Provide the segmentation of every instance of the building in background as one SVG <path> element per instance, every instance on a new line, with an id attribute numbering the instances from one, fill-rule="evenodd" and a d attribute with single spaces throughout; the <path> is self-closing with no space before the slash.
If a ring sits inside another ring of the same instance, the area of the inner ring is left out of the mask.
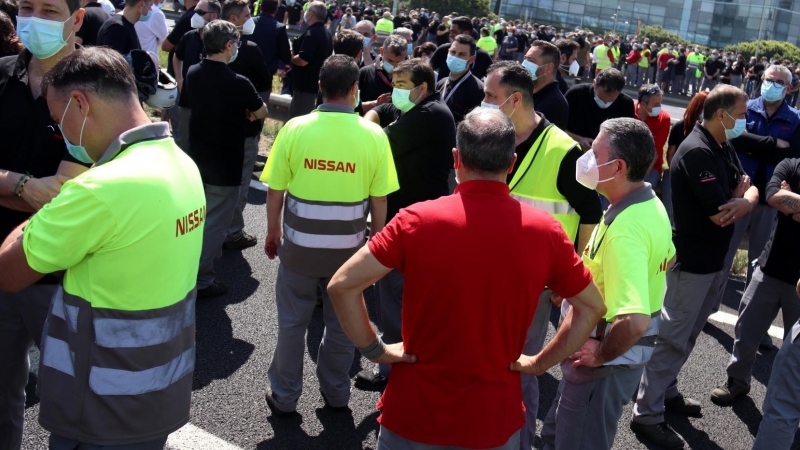
<path id="1" fill-rule="evenodd" d="M 496 1 L 500 1 L 500 16 L 509 19 L 522 19 L 537 23 L 551 24 L 559 28 L 571 29 L 577 27 L 588 27 L 599 32 L 616 30 L 618 34 L 635 34 L 638 20 L 644 25 L 657 25 L 676 33 L 693 43 L 717 47 L 740 42 L 757 40 L 761 28 L 761 38 L 789 42 L 800 46 L 800 0 L 492 0 L 492 11 Z"/>

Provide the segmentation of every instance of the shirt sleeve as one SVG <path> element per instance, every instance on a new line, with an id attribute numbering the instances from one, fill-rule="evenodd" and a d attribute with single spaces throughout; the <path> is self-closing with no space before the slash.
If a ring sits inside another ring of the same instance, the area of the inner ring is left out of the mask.
<path id="1" fill-rule="evenodd" d="M 682 141 L 684 140 L 683 131 L 684 122 L 682 120 L 675 123 L 671 128 L 668 140 L 668 146 L 679 146 Z"/>
<path id="2" fill-rule="evenodd" d="M 409 215 L 406 210 L 400 210 L 395 216 L 379 233 L 370 238 L 367 244 L 371 253 L 383 266 L 404 272 L 405 266 L 405 259 L 404 236 L 405 230 L 411 229 L 406 224 Z"/>
<path id="3" fill-rule="evenodd" d="M 794 175 L 795 169 L 797 165 L 797 160 L 786 159 L 779 163 L 775 169 L 772 177 L 766 186 L 766 193 L 765 198 L 769 198 L 776 194 L 780 190 L 782 181 L 786 181 L 791 184 L 790 182 Z"/>
<path id="4" fill-rule="evenodd" d="M 399 184 L 390 145 L 388 140 L 382 130 L 377 141 L 384 147 L 377 162 L 373 179 L 370 185 L 370 197 L 382 197 L 399 190 Z"/>
<path id="5" fill-rule="evenodd" d="M 96 252 L 113 239 L 117 232 L 117 222 L 105 203 L 100 200 L 91 190 L 74 181 L 68 181 L 63 187 L 61 193 L 35 215 L 25 228 L 23 238 L 23 247 L 29 267 L 40 273 L 50 273 L 68 269 L 78 264 L 88 255 Z"/>
<path id="6" fill-rule="evenodd" d="M 177 21 L 172 31 L 168 34 L 166 38 L 173 46 L 177 46 L 183 36 L 188 31 L 187 26 L 189 26 L 189 20 L 183 17 Z"/>
<path id="7" fill-rule="evenodd" d="M 314 58 L 318 50 L 317 46 L 317 42 L 314 36 L 309 32 L 302 41 L 300 49 L 297 55 L 302 59 L 307 62 L 311 62 Z"/>
<path id="8" fill-rule="evenodd" d="M 558 191 L 566 198 L 569 203 L 576 211 L 580 217 L 580 224 L 598 224 L 602 216 L 602 210 L 598 194 L 593 190 L 589 189 L 577 182 L 575 175 L 575 169 L 578 159 L 582 156 L 582 152 L 576 144 L 564 157 L 560 165 L 556 183 Z"/>
<path id="9" fill-rule="evenodd" d="M 243 76 L 237 74 L 237 83 L 239 87 L 239 93 L 238 97 L 243 103 L 244 108 L 252 112 L 258 111 L 264 104 L 263 100 L 250 80 Z"/>
<path id="10" fill-rule="evenodd" d="M 718 208 L 729 200 L 728 196 L 724 192 L 718 178 L 718 164 L 708 150 L 701 148 L 695 148 L 686 153 L 683 157 L 680 162 L 688 184 L 691 190 L 709 217 L 716 215 L 720 212 Z"/>
<path id="11" fill-rule="evenodd" d="M 547 286 L 564 298 L 573 297 L 583 291 L 593 279 L 589 270 L 585 266 L 574 249 L 574 245 L 558 222 L 554 221 L 551 229 L 550 246 L 550 271 L 547 282 Z"/>
<path id="12" fill-rule="evenodd" d="M 259 180 L 267 183 L 269 187 L 278 190 L 286 190 L 289 186 L 292 176 L 290 161 L 291 136 L 286 136 L 292 132 L 292 128 L 284 126 L 279 132 L 271 149 L 270 154 L 263 172 Z"/>
<path id="13" fill-rule="evenodd" d="M 602 244 L 605 248 L 602 255 L 603 271 L 606 275 L 603 280 L 603 296 L 607 307 L 606 320 L 612 320 L 619 315 L 639 313 L 649 315 L 651 312 L 649 303 L 649 266 L 648 253 L 643 243 L 630 236 L 615 236 L 608 239 Z"/>
<path id="14" fill-rule="evenodd" d="M 185 61 L 186 57 L 186 50 L 188 38 L 187 39 L 185 34 L 180 40 L 175 49 L 174 55 L 181 61 Z"/>

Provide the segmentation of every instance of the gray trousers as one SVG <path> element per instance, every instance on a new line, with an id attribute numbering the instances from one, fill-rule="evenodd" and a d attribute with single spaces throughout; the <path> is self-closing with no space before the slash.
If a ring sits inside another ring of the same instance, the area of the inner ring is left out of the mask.
<path id="1" fill-rule="evenodd" d="M 727 373 L 729 377 L 746 384 L 750 386 L 753 366 L 760 341 L 781 309 L 783 313 L 783 324 L 796 323 L 800 316 L 800 299 L 797 295 L 795 285 L 781 281 L 765 274 L 757 267 L 754 272 L 753 277 L 744 294 L 739 307 L 739 314 L 735 328 L 735 338 L 731 358 L 727 369 Z M 790 329 L 785 328 L 784 338 L 785 346 Z"/>
<path id="2" fill-rule="evenodd" d="M 172 134 L 174 139 L 176 143 L 182 138 L 180 126 L 181 122 L 180 118 L 180 108 L 178 105 L 177 100 L 175 104 L 172 108 L 167 109 L 167 112 L 172 129 Z M 180 99 L 180 92 L 178 89 L 176 98 Z"/>
<path id="3" fill-rule="evenodd" d="M 549 411 L 544 423 L 541 436 L 544 443 L 543 450 L 608 450 L 612 447 L 624 406 L 629 402 L 637 387 L 644 368 L 638 368 L 619 371 L 601 379 L 581 384 L 575 384 L 563 379 L 559 384 L 556 398 Z"/>
<path id="4" fill-rule="evenodd" d="M 668 214 L 669 219 L 671 224 L 673 223 L 672 204 L 672 198 L 671 177 L 670 172 L 668 169 L 664 171 L 662 180 L 661 185 L 661 199 L 664 206 Z"/>
<path id="5" fill-rule="evenodd" d="M 386 428 L 381 425 L 378 437 L 377 450 L 469 450 L 463 447 L 447 446 L 431 445 L 408 440 Z M 487 450 L 515 450 L 519 447 L 520 435 L 519 431 L 512 435 L 506 443 L 500 446 L 489 449 Z"/>
<path id="6" fill-rule="evenodd" d="M 312 93 L 293 90 L 291 103 L 289 109 L 289 119 L 308 114 L 316 108 L 317 91 Z"/>
<path id="7" fill-rule="evenodd" d="M 226 241 L 233 241 L 239 238 L 243 235 L 244 225 L 243 211 L 247 203 L 250 186 L 253 174 L 253 170 L 258 152 L 258 146 L 260 138 L 260 132 L 258 135 L 245 138 L 244 149 L 244 159 L 242 175 L 242 182 L 240 186 L 238 199 L 233 213 L 233 217 L 227 232 Z"/>
<path id="8" fill-rule="evenodd" d="M 178 135 L 174 136 L 175 143 L 185 152 L 189 152 L 189 129 L 191 114 L 191 109 L 187 107 L 178 107 L 178 114 L 179 118 L 178 123 Z"/>
<path id="9" fill-rule="evenodd" d="M 739 246 L 746 233 L 748 237 L 747 282 L 748 284 L 752 276 L 753 269 L 750 263 L 760 257 L 771 235 L 775 222 L 777 210 L 768 205 L 759 203 L 752 211 L 734 223 L 734 233 L 730 243 L 728 253 L 726 254 L 723 272 L 729 273 Z M 718 309 L 724 296 L 728 278 L 727 276 L 720 280 L 721 284 L 714 309 Z"/>
<path id="10" fill-rule="evenodd" d="M 688 95 L 690 92 L 690 86 L 691 88 L 691 95 L 695 95 L 698 91 L 698 83 L 699 79 L 695 76 L 695 69 L 687 69 L 687 73 L 691 72 L 691 75 L 686 75 L 684 83 L 684 90 Z"/>
<path id="11" fill-rule="evenodd" d="M 39 347 L 44 326 L 49 310 L 52 297 L 57 288 L 56 284 L 35 284 L 17 293 L 0 292 L 0 450 L 20 450 L 22 441 L 25 401 L 25 388 L 28 382 L 30 364 L 28 354 L 31 347 L 34 343 Z"/>
<path id="12" fill-rule="evenodd" d="M 680 94 L 683 89 L 685 75 L 673 75 L 671 81 L 671 85 L 670 89 L 672 94 Z"/>
<path id="13" fill-rule="evenodd" d="M 325 329 L 319 348 L 316 371 L 320 387 L 331 406 L 342 407 L 348 404 L 350 396 L 350 383 L 349 370 L 353 363 L 355 346 L 345 335 L 327 292 L 327 285 L 332 277 L 311 277 L 296 273 L 280 264 L 276 284 L 276 303 L 279 328 L 275 352 L 268 370 L 269 384 L 279 409 L 286 412 L 295 410 L 303 389 L 303 365 L 305 350 L 305 335 L 316 306 L 318 288 L 322 288 L 323 298 L 323 314 Z"/>
<path id="14" fill-rule="evenodd" d="M 742 87 L 743 80 L 743 76 L 741 75 L 733 75 L 731 78 L 731 85 L 737 88 L 741 89 Z"/>
<path id="15" fill-rule="evenodd" d="M 206 203 L 206 216 L 203 233 L 203 242 L 200 259 L 197 282 L 197 289 L 203 289 L 213 284 L 215 277 L 214 265 L 222 254 L 222 247 L 237 203 L 239 192 L 239 186 L 217 186 L 204 184 Z"/>
<path id="16" fill-rule="evenodd" d="M 763 417 L 752 450 L 789 450 L 792 445 L 800 420 L 800 392 L 797 388 L 800 384 L 800 342 L 796 339 L 800 329 L 800 324 L 796 323 L 791 330 L 790 339 L 784 342 L 774 362 L 763 406 Z"/>
<path id="17" fill-rule="evenodd" d="M 401 317 L 404 277 L 398 270 L 394 269 L 376 283 L 378 292 L 378 301 L 380 304 L 379 327 L 382 334 L 382 340 L 387 344 L 392 344 L 402 342 L 401 329 Z M 377 364 L 377 372 L 386 377 L 390 376 L 391 366 L 384 364 Z"/>
<path id="18" fill-rule="evenodd" d="M 123 445 L 99 445 L 83 443 L 55 435 L 51 435 L 49 441 L 49 450 L 161 450 L 165 447 L 168 436 L 151 441 L 133 444 Z"/>
<path id="19" fill-rule="evenodd" d="M 702 82 L 701 83 L 700 89 L 701 91 L 706 89 L 711 90 L 719 83 L 718 78 L 714 78 L 710 81 L 704 74 L 701 78 Z"/>
<path id="20" fill-rule="evenodd" d="M 521 382 L 523 403 L 525 407 L 525 415 L 526 423 L 520 431 L 520 450 L 530 450 L 536 434 L 540 395 L 538 379 L 535 375 L 521 375 Z M 550 298 L 551 291 L 546 289 L 540 296 L 537 308 L 532 322 L 528 330 L 523 351 L 523 355 L 532 356 L 542 352 L 546 338 L 552 305 Z"/>
<path id="21" fill-rule="evenodd" d="M 677 375 L 693 350 L 696 340 L 709 317 L 716 299 L 721 277 L 727 276 L 726 272 L 719 272 L 708 274 L 695 274 L 679 270 L 681 266 L 677 265 L 667 275 L 667 288 L 660 319 L 660 324 L 653 354 L 644 369 L 633 414 L 633 420 L 646 426 L 664 422 L 665 398 L 675 398 L 679 393 L 677 386 Z"/>
<path id="22" fill-rule="evenodd" d="M 649 72 L 651 72 L 650 68 L 639 68 L 638 72 L 640 72 L 638 76 L 639 80 L 636 86 L 638 87 L 648 82 L 647 77 Z"/>
<path id="23" fill-rule="evenodd" d="M 638 65 L 635 64 L 631 65 L 629 64 L 626 69 L 626 80 L 628 85 L 633 86 L 637 86 L 640 79 L 638 72 Z"/>

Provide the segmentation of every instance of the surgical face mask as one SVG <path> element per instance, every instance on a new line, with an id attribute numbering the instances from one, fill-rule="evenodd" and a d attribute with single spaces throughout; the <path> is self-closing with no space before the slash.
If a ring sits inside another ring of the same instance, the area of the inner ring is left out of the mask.
<path id="1" fill-rule="evenodd" d="M 602 109 L 606 109 L 610 107 L 614 102 L 606 102 L 602 101 L 595 93 L 594 99 L 598 107 Z"/>
<path id="2" fill-rule="evenodd" d="M 205 19 L 201 16 L 197 14 L 194 14 L 191 18 L 191 19 L 190 23 L 192 28 L 197 29 L 202 28 L 206 23 Z"/>
<path id="3" fill-rule="evenodd" d="M 713 60 L 715 60 L 717 57 L 718 56 L 713 54 L 709 57 Z"/>
<path id="4" fill-rule="evenodd" d="M 385 71 L 390 74 L 391 74 L 394 68 L 394 66 L 386 61 L 384 59 L 382 62 L 382 66 L 384 70 Z"/>
<path id="5" fill-rule="evenodd" d="M 408 45 L 407 43 L 407 53 L 408 57 L 411 57 L 413 50 L 413 44 L 409 43 Z"/>
<path id="6" fill-rule="evenodd" d="M 784 92 L 784 88 L 776 83 L 765 79 L 761 87 L 761 94 L 764 100 L 768 102 L 775 102 L 779 101 L 783 99 Z"/>
<path id="7" fill-rule="evenodd" d="M 481 103 L 481 107 L 484 108 L 499 110 L 511 97 L 510 95 L 505 101 L 498 105 L 497 105 L 483 101 Z M 509 116 L 509 120 L 515 111 L 515 108 Z"/>
<path id="8" fill-rule="evenodd" d="M 660 107 L 662 106 L 656 106 L 658 107 L 654 107 L 649 113 L 650 118 L 651 117 L 655 117 L 659 116 L 660 113 L 662 108 Z"/>
<path id="9" fill-rule="evenodd" d="M 411 109 L 416 105 L 414 101 L 410 100 L 410 96 L 411 92 L 419 87 L 419 86 L 409 90 L 393 87 L 392 97 L 392 101 L 393 105 L 403 112 L 407 112 Z"/>
<path id="10" fill-rule="evenodd" d="M 360 98 L 360 89 L 357 88 L 356 100 L 354 105 L 353 106 L 354 109 L 361 103 Z"/>
<path id="11" fill-rule="evenodd" d="M 616 159 L 600 165 L 597 164 L 597 160 L 594 151 L 590 149 L 583 154 L 576 162 L 576 180 L 582 185 L 591 190 L 595 190 L 599 183 L 610 181 L 616 177 L 612 177 L 602 180 L 599 179 L 599 167 L 611 164 L 616 161 Z"/>
<path id="12" fill-rule="evenodd" d="M 235 50 L 231 57 L 229 61 L 229 64 L 233 63 L 236 59 L 238 57 L 239 49 L 239 48 L 234 45 L 235 46 L 233 46 Z"/>
<path id="13" fill-rule="evenodd" d="M 671 50 L 672 52 L 673 48 L 672 46 L 668 46 L 667 48 L 670 52 Z"/>
<path id="14" fill-rule="evenodd" d="M 363 47 L 365 47 L 365 48 L 370 46 L 372 42 L 372 38 L 368 37 L 364 37 L 363 40 Z"/>
<path id="15" fill-rule="evenodd" d="M 695 47 L 694 50 L 695 53 L 699 53 L 700 52 L 700 48 L 699 47 Z"/>
<path id="16" fill-rule="evenodd" d="M 528 60 L 523 60 L 522 65 L 524 67 L 529 71 L 531 75 L 533 80 L 536 81 L 538 77 L 536 73 L 539 67 L 537 64 L 532 62 Z"/>
<path id="17" fill-rule="evenodd" d="M 142 22 L 146 22 L 151 18 L 152 14 L 152 10 L 149 10 L 148 13 L 140 16 L 140 21 Z"/>
<path id="18" fill-rule="evenodd" d="M 180 5 L 183 6 L 184 6 L 184 0 L 178 0 Z"/>
<path id="19" fill-rule="evenodd" d="M 576 59 L 569 67 L 569 69 L 568 73 L 573 76 L 577 76 L 580 68 L 580 66 Z"/>
<path id="20" fill-rule="evenodd" d="M 60 131 L 63 137 L 69 153 L 72 156 L 79 161 L 85 164 L 90 164 L 95 162 L 88 154 L 86 150 L 82 145 L 82 136 L 86 121 L 88 117 L 88 106 L 87 109 L 87 116 L 84 118 L 80 133 L 78 145 L 75 145 L 70 142 L 63 130 L 62 125 L 63 121 L 71 103 L 72 97 L 70 97 L 60 122 L 58 125 Z"/>
<path id="21" fill-rule="evenodd" d="M 463 73 L 466 69 L 467 61 L 460 58 L 454 55 L 448 54 L 446 61 L 447 66 L 451 73 L 455 74 L 459 74 Z"/>
<path id="22" fill-rule="evenodd" d="M 46 59 L 54 55 L 66 46 L 67 42 L 63 37 L 63 28 L 65 23 L 71 20 L 73 16 L 62 22 L 31 17 L 25 17 L 17 16 L 17 32 L 24 46 L 36 57 L 40 59 Z M 72 35 L 71 31 L 67 39 Z"/>
<path id="23" fill-rule="evenodd" d="M 308 11 L 306 11 L 303 16 L 303 18 L 304 22 L 308 23 L 309 21 L 309 15 Z"/>
<path id="24" fill-rule="evenodd" d="M 253 17 L 250 17 L 242 26 L 242 34 L 245 35 L 251 35 L 254 33 L 255 27 L 255 23 Z"/>
<path id="25" fill-rule="evenodd" d="M 730 139 L 734 139 L 742 135 L 746 128 L 746 119 L 735 119 L 735 126 L 731 129 L 726 128 L 723 121 L 722 125 L 725 131 L 726 138 L 730 140 Z M 725 110 L 725 114 L 732 119 L 734 118 Z"/>

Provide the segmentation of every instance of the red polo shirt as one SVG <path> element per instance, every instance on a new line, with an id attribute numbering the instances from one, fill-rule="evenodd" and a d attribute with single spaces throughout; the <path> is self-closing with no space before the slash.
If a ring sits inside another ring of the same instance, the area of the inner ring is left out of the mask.
<path id="1" fill-rule="evenodd" d="M 656 149 L 656 158 L 653 167 L 661 173 L 663 172 L 663 161 L 665 149 L 671 126 L 671 119 L 668 113 L 663 108 L 657 117 L 647 117 L 644 122 L 650 130 L 653 136 Z M 635 118 L 641 120 L 638 114 L 638 103 L 634 107 Z"/>
<path id="2" fill-rule="evenodd" d="M 453 195 L 413 205 L 400 211 L 388 226 L 369 241 L 369 250 L 384 266 L 397 269 L 405 275 L 402 314 L 402 335 L 407 353 L 418 356 L 417 364 L 394 364 L 389 383 L 378 405 L 382 412 L 378 422 L 406 439 L 432 445 L 489 448 L 503 445 L 524 423 L 520 374 L 509 370 L 509 365 L 519 358 L 541 293 L 546 285 L 567 298 L 578 294 L 590 283 L 591 277 L 559 223 L 548 214 L 511 199 L 507 184 L 490 181 L 471 181 L 460 184 Z"/>

